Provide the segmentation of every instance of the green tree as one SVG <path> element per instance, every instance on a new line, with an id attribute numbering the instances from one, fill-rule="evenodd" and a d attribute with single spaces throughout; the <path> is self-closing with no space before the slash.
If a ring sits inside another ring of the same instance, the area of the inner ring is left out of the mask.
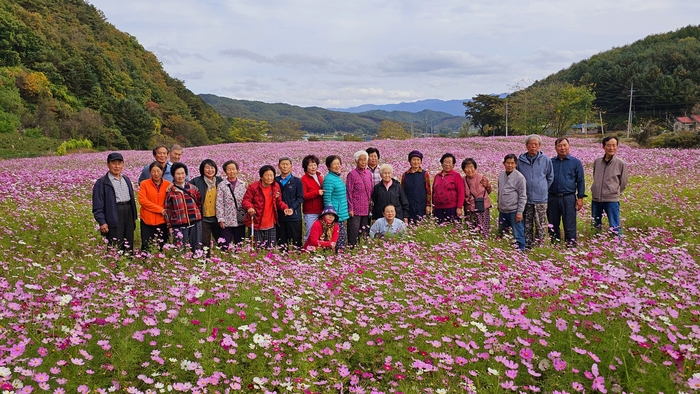
<path id="1" fill-rule="evenodd" d="M 237 118 L 232 118 L 231 125 L 229 129 L 228 140 L 231 142 L 261 142 L 267 140 L 267 134 L 269 131 L 269 125 L 267 121 L 256 121 L 251 119 Z"/>
<path id="2" fill-rule="evenodd" d="M 488 131 L 492 129 L 499 129 L 505 122 L 505 118 L 500 110 L 503 105 L 503 100 L 497 96 L 482 94 L 473 97 L 471 101 L 463 103 L 466 108 L 465 113 L 467 120 L 476 128 L 477 128 L 482 136 L 488 135 Z"/>
<path id="3" fill-rule="evenodd" d="M 551 115 L 551 122 L 554 128 L 554 135 L 558 137 L 566 134 L 574 123 L 581 123 L 592 117 L 592 106 L 595 99 L 595 94 L 590 87 L 584 86 L 574 86 L 570 84 L 564 84 L 557 93 L 553 112 Z"/>
<path id="4" fill-rule="evenodd" d="M 581 123 L 592 117 L 592 104 L 595 99 L 595 95 L 590 87 L 584 86 L 577 87 L 567 83 L 537 83 L 515 93 L 509 97 L 509 119 L 511 127 L 515 130 L 524 134 L 540 134 L 549 130 L 556 136 L 564 135 L 574 123 Z"/>
<path id="5" fill-rule="evenodd" d="M 301 127 L 301 124 L 295 120 L 287 118 L 279 122 L 273 123 L 270 128 L 270 139 L 274 141 L 299 141 L 304 134 L 304 132 Z"/>
<path id="6" fill-rule="evenodd" d="M 153 120 L 142 105 L 130 99 L 123 99 L 118 101 L 113 105 L 112 114 L 115 126 L 119 129 L 121 133 L 129 142 L 129 146 L 133 149 L 141 149 L 146 147 L 153 133 Z"/>
<path id="7" fill-rule="evenodd" d="M 375 138 L 382 139 L 403 140 L 411 138 L 410 134 L 406 132 L 404 127 L 401 123 L 387 120 L 381 122 Z"/>
<path id="8" fill-rule="evenodd" d="M 20 125 L 20 120 L 18 116 L 14 114 L 4 112 L 0 109 L 0 133 L 7 134 L 16 132 Z"/>
<path id="9" fill-rule="evenodd" d="M 462 138 L 469 137 L 472 132 L 472 127 L 471 123 L 467 122 L 463 122 L 458 131 L 457 138 Z"/>
<path id="10" fill-rule="evenodd" d="M 208 137 L 206 132 L 202 126 L 193 120 L 184 119 L 181 115 L 175 115 L 168 118 L 165 123 L 166 127 L 172 130 L 172 132 L 176 139 L 183 140 L 188 144 L 186 145 L 196 146 L 205 145 L 209 143 Z"/>

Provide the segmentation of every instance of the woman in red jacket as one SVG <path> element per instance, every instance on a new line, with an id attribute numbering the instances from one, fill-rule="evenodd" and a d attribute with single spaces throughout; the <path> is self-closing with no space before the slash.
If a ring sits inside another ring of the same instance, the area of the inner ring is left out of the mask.
<path id="1" fill-rule="evenodd" d="M 305 243 L 308 238 L 313 224 L 319 217 L 324 208 L 323 201 L 323 195 L 325 190 L 322 188 L 323 182 L 323 177 L 321 173 L 317 171 L 320 160 L 316 155 L 307 155 L 302 161 L 302 166 L 304 169 L 305 173 L 301 178 L 304 194 L 304 201 L 302 206 L 304 217 L 304 222 L 306 230 L 305 235 Z"/>
<path id="2" fill-rule="evenodd" d="M 293 214 L 293 210 L 288 207 L 282 199 L 280 186 L 274 179 L 276 174 L 273 166 L 269 165 L 264 165 L 259 171 L 260 181 L 255 182 L 248 187 L 242 201 L 242 205 L 248 214 L 245 219 L 245 225 L 250 228 L 254 223 L 254 236 L 256 247 L 272 248 L 276 246 L 277 239 L 275 226 L 278 222 L 278 209 L 282 211 L 288 216 Z"/>
<path id="3" fill-rule="evenodd" d="M 339 236 L 338 216 L 332 205 L 328 205 L 318 217 L 311 228 L 310 235 L 303 247 L 303 250 L 309 251 L 313 251 L 317 249 L 325 249 L 334 250 Z"/>

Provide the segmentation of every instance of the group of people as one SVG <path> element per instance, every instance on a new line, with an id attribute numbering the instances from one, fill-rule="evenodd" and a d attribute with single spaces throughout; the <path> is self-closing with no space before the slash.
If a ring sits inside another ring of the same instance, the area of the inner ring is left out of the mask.
<path id="1" fill-rule="evenodd" d="M 239 164 L 231 159 L 221 166 L 225 176 L 220 176 L 217 164 L 211 159 L 203 160 L 199 167 L 200 175 L 190 180 L 188 167 L 180 162 L 183 148 L 177 145 L 170 148 L 159 146 L 153 150 L 154 161 L 144 168 L 139 179 L 141 248 L 148 251 L 154 244 L 161 249 L 172 235 L 174 243 L 188 246 L 191 250 L 234 247 L 244 241 L 247 227 L 256 247 L 306 250 L 329 249 L 336 251 L 355 246 L 367 237 L 395 236 L 402 233 L 410 223 L 415 223 L 432 214 L 440 223 L 464 220 L 467 225 L 487 237 L 491 231 L 491 185 L 488 179 L 477 171 L 477 162 L 472 158 L 463 159 L 461 166 L 464 176 L 455 171 L 456 157 L 446 152 L 440 160 L 442 170 L 432 178 L 422 166 L 423 154 L 416 149 L 408 154 L 409 169 L 402 174 L 400 181 L 394 177 L 394 168 L 388 164 L 379 165 L 380 151 L 373 147 L 353 154 L 355 167 L 342 179 L 342 158 L 334 154 L 324 158 L 328 172 L 325 176 L 319 171 L 320 159 L 315 155 L 308 155 L 301 160 L 304 173 L 300 178 L 292 175 L 292 158 L 280 157 L 277 168 L 266 164 L 259 169 L 259 180 L 248 185 L 238 177 Z M 586 196 L 583 164 L 569 154 L 570 146 L 567 137 L 555 141 L 556 156 L 550 159 L 540 151 L 541 138 L 531 134 L 525 141 L 527 151 L 519 156 L 510 153 L 504 157 L 504 171 L 498 175 L 498 221 L 500 234 L 511 229 L 519 250 L 528 250 L 544 241 L 548 232 L 553 243 L 561 240 L 560 222 L 563 223 L 565 243 L 576 245 L 576 217 Z M 96 182 L 93 189 L 93 214 L 109 243 L 126 251 L 133 251 L 135 223 L 137 217 L 133 186 L 123 173 L 124 159 L 119 152 L 108 154 L 108 173 Z M 605 155 L 594 162 L 591 209 L 595 228 L 601 228 L 603 211 L 614 233 L 621 236 L 619 198 L 627 183 L 628 175 L 625 163 L 617 155 L 618 138 L 609 135 L 602 140 Z"/>

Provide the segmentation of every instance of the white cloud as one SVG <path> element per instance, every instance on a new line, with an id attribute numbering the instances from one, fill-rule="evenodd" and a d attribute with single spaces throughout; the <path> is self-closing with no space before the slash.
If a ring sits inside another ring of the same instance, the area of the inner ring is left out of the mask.
<path id="1" fill-rule="evenodd" d="M 194 93 L 214 93 L 236 98 L 296 104 L 340 107 L 368 103 L 384 103 L 432 98 L 461 99 L 481 93 L 501 93 L 522 79 L 539 79 L 599 52 L 634 42 L 650 34 L 660 33 L 697 23 L 700 3 L 694 0 L 535 0 L 473 1 L 455 0 L 357 0 L 350 2 L 318 0 L 291 0 L 282 2 L 269 0 L 206 1 L 186 0 L 91 0 L 117 28 L 135 36 L 143 46 L 154 52 L 170 74 L 185 80 Z"/>

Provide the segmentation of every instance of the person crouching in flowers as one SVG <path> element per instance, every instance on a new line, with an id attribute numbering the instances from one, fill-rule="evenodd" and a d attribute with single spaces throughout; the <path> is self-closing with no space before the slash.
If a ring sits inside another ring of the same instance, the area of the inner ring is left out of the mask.
<path id="1" fill-rule="evenodd" d="M 395 205 L 389 204 L 384 207 L 383 214 L 383 218 L 378 219 L 370 228 L 370 238 L 381 238 L 387 236 L 392 236 L 403 232 L 407 227 L 405 222 L 396 218 L 396 210 Z"/>
<path id="2" fill-rule="evenodd" d="M 260 180 L 251 184 L 246 191 L 241 204 L 248 214 L 245 219 L 245 226 L 253 228 L 256 247 L 273 248 L 277 245 L 277 238 L 275 226 L 278 224 L 278 210 L 283 211 L 284 215 L 289 216 L 293 214 L 293 212 L 282 199 L 280 186 L 275 180 L 276 173 L 274 167 L 270 165 L 265 165 L 259 169 Z"/>
<path id="3" fill-rule="evenodd" d="M 201 210 L 198 205 L 201 199 L 201 195 L 197 187 L 187 182 L 186 179 L 188 172 L 187 166 L 179 162 L 173 164 L 171 168 L 171 173 L 173 177 L 173 183 L 167 192 L 164 206 L 166 223 L 173 233 L 174 243 L 180 241 L 184 245 L 189 244 L 192 251 L 201 250 L 202 228 L 201 222 L 202 218 Z"/>
<path id="4" fill-rule="evenodd" d="M 318 220 L 314 222 L 311 228 L 309 237 L 303 247 L 303 250 L 308 251 L 313 251 L 319 249 L 323 249 L 334 250 L 340 233 L 338 222 L 338 216 L 333 206 L 329 205 L 328 204 L 319 216 Z"/>

